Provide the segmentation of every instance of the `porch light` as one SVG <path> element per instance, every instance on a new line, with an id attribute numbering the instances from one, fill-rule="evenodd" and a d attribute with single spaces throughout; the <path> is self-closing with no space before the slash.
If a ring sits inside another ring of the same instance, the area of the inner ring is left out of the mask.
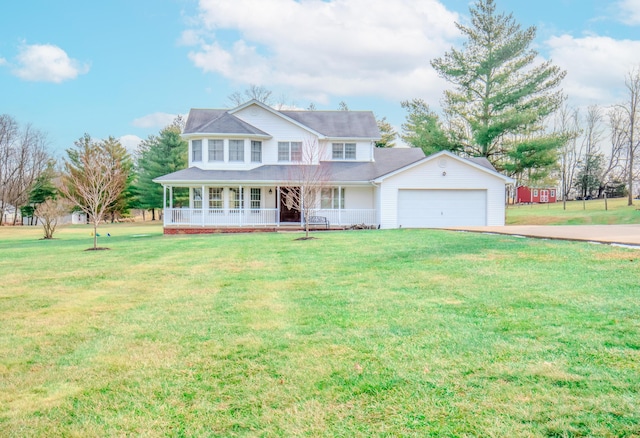
<path id="1" fill-rule="evenodd" d="M 446 176 L 446 171 L 443 171 L 442 174 L 442 176 Z"/>
<path id="2" fill-rule="evenodd" d="M 268 193 L 271 194 L 273 193 L 271 188 L 270 188 Z"/>

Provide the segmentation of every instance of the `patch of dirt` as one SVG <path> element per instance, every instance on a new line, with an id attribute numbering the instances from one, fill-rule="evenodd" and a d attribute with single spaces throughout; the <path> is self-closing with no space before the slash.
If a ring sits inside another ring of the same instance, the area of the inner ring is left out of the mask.
<path id="1" fill-rule="evenodd" d="M 308 237 L 301 237 L 293 240 L 299 241 L 310 240 L 315 240 L 318 238 L 310 236 Z"/>
<path id="2" fill-rule="evenodd" d="M 88 248 L 84 251 L 97 251 L 106 250 L 110 250 L 110 248 L 102 247 L 99 247 L 95 248 Z"/>

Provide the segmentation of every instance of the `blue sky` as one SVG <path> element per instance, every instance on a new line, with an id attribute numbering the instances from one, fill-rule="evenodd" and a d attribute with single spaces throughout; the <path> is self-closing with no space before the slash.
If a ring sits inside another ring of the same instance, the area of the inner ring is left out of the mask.
<path id="1" fill-rule="evenodd" d="M 5 2 L 0 19 L 0 111 L 47 133 L 52 150 L 58 157 L 86 132 L 95 138 L 118 137 L 129 148 L 169 123 L 176 114 L 186 114 L 190 108 L 229 108 L 228 96 L 235 91 L 242 91 L 252 83 L 272 90 L 277 102 L 305 109 L 312 101 L 318 109 L 335 109 L 343 99 L 351 109 L 372 110 L 399 128 L 406 116 L 400 105 L 401 99 L 422 98 L 437 109 L 445 84 L 430 67 L 429 61 L 462 42 L 453 23 L 468 20 L 469 0 L 111 0 L 98 2 L 82 0 L 25 0 Z M 551 59 L 568 72 L 562 87 L 573 106 L 612 105 L 624 98 L 624 75 L 640 64 L 640 0 L 497 0 L 498 10 L 512 12 L 521 26 L 538 26 L 536 45 L 542 59 Z"/>

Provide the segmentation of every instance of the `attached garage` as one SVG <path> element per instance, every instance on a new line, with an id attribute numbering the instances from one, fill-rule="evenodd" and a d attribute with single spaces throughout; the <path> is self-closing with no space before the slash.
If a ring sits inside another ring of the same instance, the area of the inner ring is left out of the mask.
<path id="1" fill-rule="evenodd" d="M 436 189 L 416 190 L 400 189 L 398 193 L 398 225 L 403 228 L 437 228 L 461 226 L 482 226 L 487 225 L 487 190 L 440 190 Z"/>
<path id="2" fill-rule="evenodd" d="M 497 172 L 485 158 L 463 158 L 446 151 L 442 151 L 377 178 L 373 182 L 378 187 L 377 192 L 381 228 L 443 228 L 473 226 L 494 226 L 505 225 L 505 184 L 513 184 L 514 180 Z"/>

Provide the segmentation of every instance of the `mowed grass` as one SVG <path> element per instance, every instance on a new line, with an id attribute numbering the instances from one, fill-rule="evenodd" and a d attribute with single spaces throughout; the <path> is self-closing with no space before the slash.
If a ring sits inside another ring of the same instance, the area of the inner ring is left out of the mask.
<path id="1" fill-rule="evenodd" d="M 426 230 L 319 232 L 316 240 L 296 241 L 301 234 L 162 236 L 160 226 L 123 225 L 102 227 L 100 244 L 112 248 L 108 251 L 83 251 L 92 244 L 89 227 L 63 228 L 52 242 L 39 240 L 39 230 L 0 227 L 0 436 L 326 436 L 630 437 L 640 435 L 640 251 L 585 243 L 521 239 L 505 236 Z"/>
<path id="2" fill-rule="evenodd" d="M 640 200 L 634 200 L 634 205 L 628 206 L 628 198 L 616 198 L 607 200 L 607 208 L 605 209 L 605 199 L 598 199 L 586 201 L 568 201 L 564 210 L 562 201 L 552 204 L 533 204 L 509 205 L 506 211 L 506 225 L 596 225 L 619 224 L 640 224 Z"/>

